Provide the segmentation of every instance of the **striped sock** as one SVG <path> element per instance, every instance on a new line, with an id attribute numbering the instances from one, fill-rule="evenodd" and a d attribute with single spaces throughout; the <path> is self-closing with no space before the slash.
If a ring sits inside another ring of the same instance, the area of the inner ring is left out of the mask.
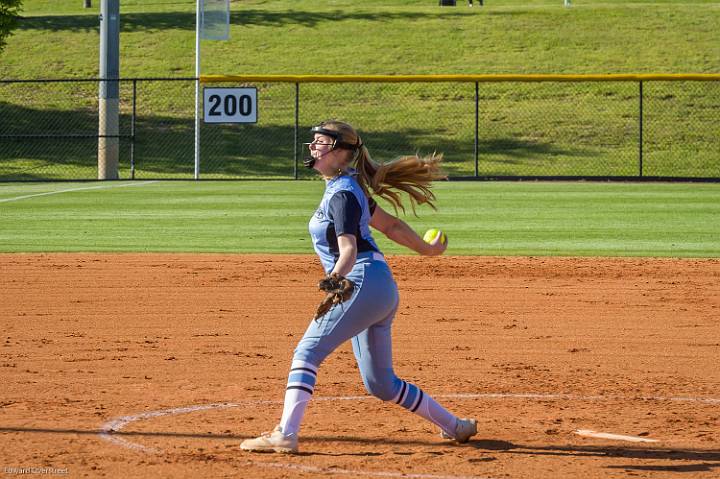
<path id="1" fill-rule="evenodd" d="M 393 401 L 412 412 L 432 422 L 444 431 L 451 436 L 455 436 L 455 431 L 457 418 L 414 384 L 401 381 L 401 388 L 398 394 Z"/>
<path id="2" fill-rule="evenodd" d="M 313 364 L 300 360 L 293 360 L 290 371 L 285 396 L 284 407 L 280 425 L 282 432 L 286 435 L 298 434 L 306 407 L 312 396 L 317 378 L 317 372 L 318 368 Z"/>

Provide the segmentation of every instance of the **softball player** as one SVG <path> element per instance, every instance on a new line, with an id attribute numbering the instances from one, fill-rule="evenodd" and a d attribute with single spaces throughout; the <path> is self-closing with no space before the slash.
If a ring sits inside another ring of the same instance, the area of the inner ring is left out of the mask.
<path id="1" fill-rule="evenodd" d="M 428 244 L 402 220 L 384 211 L 370 196 L 370 191 L 404 210 L 398 192 L 403 191 L 409 194 L 412 204 L 427 203 L 433 206 L 434 196 L 428 187 L 432 181 L 444 177 L 439 170 L 440 156 L 421 158 L 414 156 L 404 157 L 384 165 L 375 164 L 352 125 L 337 121 L 327 121 L 311 129 L 315 137 L 309 145 L 310 155 L 304 165 L 318 171 L 326 181 L 325 193 L 308 226 L 314 247 L 328 276 L 321 284 L 329 285 L 329 293 L 295 350 L 287 384 L 282 418 L 274 431 L 242 442 L 241 449 L 248 451 L 294 453 L 298 452 L 298 434 L 306 407 L 313 394 L 319 368 L 324 359 L 345 341 L 350 339 L 366 390 L 383 401 L 391 401 L 432 422 L 440 428 L 442 437 L 463 443 L 477 433 L 476 420 L 457 418 L 415 385 L 398 378 L 392 369 L 391 327 L 398 305 L 398 290 L 391 272 L 370 231 L 370 226 L 385 234 L 390 239 L 423 255 L 441 255 L 447 247 L 439 238 Z"/>

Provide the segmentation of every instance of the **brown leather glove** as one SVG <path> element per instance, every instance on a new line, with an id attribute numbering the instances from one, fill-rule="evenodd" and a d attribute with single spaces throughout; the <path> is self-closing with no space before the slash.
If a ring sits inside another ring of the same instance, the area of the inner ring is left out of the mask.
<path id="1" fill-rule="evenodd" d="M 332 273 L 318 282 L 318 289 L 327 293 L 325 297 L 318 306 L 313 320 L 316 320 L 325 315 L 334 305 L 349 300 L 353 293 L 355 288 L 354 282 L 337 273 Z"/>

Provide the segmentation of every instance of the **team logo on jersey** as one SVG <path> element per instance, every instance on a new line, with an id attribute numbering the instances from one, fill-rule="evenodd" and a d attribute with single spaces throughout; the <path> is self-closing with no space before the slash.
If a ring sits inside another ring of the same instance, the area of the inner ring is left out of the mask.
<path id="1" fill-rule="evenodd" d="M 315 213 L 314 214 L 315 218 L 321 220 L 325 218 L 324 212 L 320 209 L 317 209 Z"/>

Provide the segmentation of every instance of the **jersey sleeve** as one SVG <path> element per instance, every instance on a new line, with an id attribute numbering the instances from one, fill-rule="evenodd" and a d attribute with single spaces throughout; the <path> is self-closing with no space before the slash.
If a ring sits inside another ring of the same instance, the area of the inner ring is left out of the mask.
<path id="1" fill-rule="evenodd" d="M 369 197 L 368 200 L 370 216 L 371 216 L 371 218 L 374 213 L 377 206 L 377 202 L 371 197 Z"/>
<path id="2" fill-rule="evenodd" d="M 333 222 L 337 236 L 344 234 L 358 235 L 360 222 L 362 214 L 362 209 L 355 195 L 350 191 L 339 191 L 333 195 L 328 204 L 328 212 L 330 220 Z"/>

